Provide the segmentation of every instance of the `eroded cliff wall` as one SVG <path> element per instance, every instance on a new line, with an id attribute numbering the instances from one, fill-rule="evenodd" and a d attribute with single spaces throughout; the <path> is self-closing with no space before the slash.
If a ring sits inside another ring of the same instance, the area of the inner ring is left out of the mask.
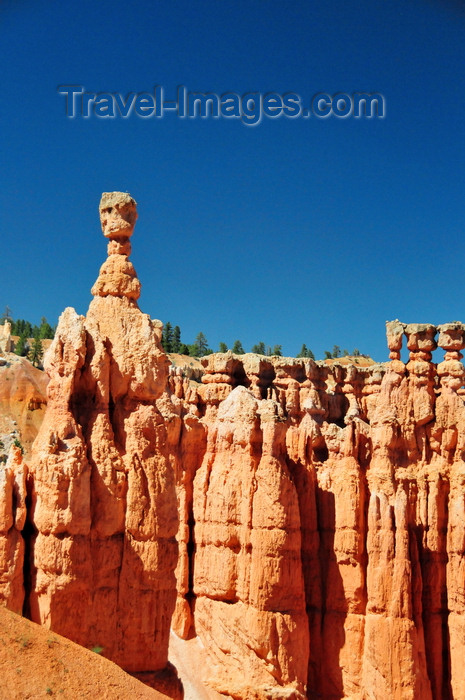
<path id="1" fill-rule="evenodd" d="M 179 633 L 187 634 L 187 617 L 180 612 L 189 600 L 190 621 L 211 655 L 210 681 L 224 693 L 228 687 L 235 697 L 271 697 L 273 685 L 278 697 L 346 698 L 432 698 L 436 700 L 465 697 L 461 665 L 464 652 L 464 570 L 465 525 L 463 368 L 460 351 L 465 345 L 465 328 L 460 322 L 434 326 L 394 322 L 387 325 L 391 362 L 366 368 L 315 363 L 310 360 L 223 355 L 205 357 L 202 383 L 194 388 L 174 372 L 170 385 L 184 401 L 185 421 L 203 426 L 203 441 L 196 436 L 197 465 L 177 474 L 184 504 L 180 542 L 185 554 L 175 622 Z M 437 338 L 446 355 L 438 365 L 431 361 Z M 408 363 L 399 359 L 403 336 L 407 338 Z"/>

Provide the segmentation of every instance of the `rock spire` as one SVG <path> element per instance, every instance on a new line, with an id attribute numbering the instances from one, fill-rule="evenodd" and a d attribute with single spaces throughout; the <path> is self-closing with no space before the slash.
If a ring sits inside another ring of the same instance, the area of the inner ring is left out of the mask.
<path id="1" fill-rule="evenodd" d="M 49 378 L 47 412 L 32 451 L 33 496 L 32 515 L 37 534 L 32 551 L 32 589 L 29 602 L 32 619 L 88 647 L 103 646 L 103 654 L 129 671 L 157 670 L 166 666 L 170 621 L 176 596 L 174 571 L 177 559 L 177 507 L 173 472 L 169 462 L 165 422 L 157 405 L 167 382 L 168 362 L 160 343 L 161 325 L 139 310 L 140 284 L 129 257 L 130 240 L 137 217 L 136 203 L 128 194 L 116 192 L 102 194 L 100 213 L 103 234 L 108 240 L 108 256 L 91 291 L 94 296 L 85 319 L 69 307 L 61 315 L 54 340 L 44 362 Z"/>

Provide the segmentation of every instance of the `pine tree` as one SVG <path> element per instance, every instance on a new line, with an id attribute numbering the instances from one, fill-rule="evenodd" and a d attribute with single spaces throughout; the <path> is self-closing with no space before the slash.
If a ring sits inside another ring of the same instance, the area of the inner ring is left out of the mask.
<path id="1" fill-rule="evenodd" d="M 282 345 L 275 345 L 272 350 L 271 354 L 275 356 L 282 356 Z"/>
<path id="2" fill-rule="evenodd" d="M 332 353 L 327 350 L 325 350 L 324 353 L 324 359 L 331 359 L 332 357 Z"/>
<path id="3" fill-rule="evenodd" d="M 15 348 L 15 354 L 19 355 L 20 356 L 26 356 L 27 353 L 29 349 L 27 341 L 27 337 L 25 333 L 21 334 Z"/>
<path id="4" fill-rule="evenodd" d="M 189 353 L 196 357 L 200 357 L 205 356 L 208 352 L 209 348 L 208 347 L 208 343 L 207 339 L 203 333 L 199 332 L 195 339 L 194 344 L 189 348 L 194 352 Z"/>
<path id="5" fill-rule="evenodd" d="M 233 353 L 239 355 L 245 354 L 242 344 L 240 340 L 236 340 L 233 345 L 232 350 Z"/>
<path id="6" fill-rule="evenodd" d="M 218 352 L 222 353 L 226 353 L 228 351 L 228 347 L 227 346 L 224 342 L 220 342 L 219 344 L 219 348 Z"/>
<path id="7" fill-rule="evenodd" d="M 41 324 L 39 328 L 39 333 L 38 337 L 41 339 L 52 339 L 54 336 L 54 332 L 52 328 L 45 317 L 41 317 Z M 31 329 L 31 336 L 33 335 L 32 328 Z"/>
<path id="8" fill-rule="evenodd" d="M 310 348 L 309 350 L 305 344 L 303 344 L 301 350 L 297 356 L 299 358 L 309 358 L 313 360 L 315 360 L 315 358 L 314 354 Z"/>
<path id="9" fill-rule="evenodd" d="M 341 355 L 341 351 L 339 346 L 338 345 L 334 345 L 333 347 L 332 356 L 334 358 L 339 358 Z"/>
<path id="10" fill-rule="evenodd" d="M 309 354 L 308 353 L 310 352 L 307 347 L 306 344 L 303 344 L 301 349 L 298 355 L 297 354 L 297 358 L 305 358 L 309 357 Z"/>
<path id="11" fill-rule="evenodd" d="M 40 338 L 34 338 L 32 345 L 28 353 L 28 358 L 32 364 L 36 367 L 41 364 L 41 361 L 43 357 L 43 347 Z"/>
<path id="12" fill-rule="evenodd" d="M 164 326 L 162 334 L 162 345 L 164 350 L 168 353 L 172 352 L 173 332 L 172 327 L 170 322 L 168 321 Z"/>
<path id="13" fill-rule="evenodd" d="M 349 351 L 346 349 L 344 349 L 342 353 L 343 357 L 348 357 L 349 355 Z"/>
<path id="14" fill-rule="evenodd" d="M 359 357 L 360 355 L 360 351 L 356 348 L 354 348 L 352 355 L 355 357 Z"/>
<path id="15" fill-rule="evenodd" d="M 179 354 L 190 356 L 190 351 L 189 346 L 183 343 L 181 343 L 179 349 Z"/>
<path id="16" fill-rule="evenodd" d="M 266 351 L 265 345 L 264 342 L 260 341 L 260 342 L 252 346 L 251 351 L 253 353 L 259 354 L 261 355 L 265 355 Z"/>
<path id="17" fill-rule="evenodd" d="M 32 326 L 30 322 L 22 319 L 18 319 L 17 321 L 12 324 L 12 334 L 20 336 L 23 335 L 27 338 L 32 337 Z"/>
<path id="18" fill-rule="evenodd" d="M 172 352 L 176 353 L 180 353 L 181 341 L 181 332 L 180 328 L 177 324 L 173 330 L 172 348 Z"/>

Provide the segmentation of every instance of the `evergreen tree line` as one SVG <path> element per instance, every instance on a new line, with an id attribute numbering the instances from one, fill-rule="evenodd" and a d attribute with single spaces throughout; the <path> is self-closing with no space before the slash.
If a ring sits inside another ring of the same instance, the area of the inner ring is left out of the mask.
<path id="1" fill-rule="evenodd" d="M 207 339 L 203 332 L 199 332 L 195 339 L 194 343 L 188 344 L 181 342 L 181 331 L 178 325 L 174 326 L 168 321 L 164 326 L 162 337 L 162 346 L 166 353 L 176 353 L 186 355 L 193 357 L 200 357 L 211 354 L 215 351 L 209 347 Z M 266 356 L 282 356 L 282 345 L 268 346 L 262 340 L 250 348 L 250 352 Z M 236 340 L 230 348 L 223 342 L 219 342 L 218 352 L 226 352 L 230 349 L 234 354 L 241 355 L 247 352 L 244 348 L 240 340 Z M 338 345 L 334 345 L 332 353 L 325 351 L 325 358 L 337 358 L 343 356 L 349 356 L 349 352 L 345 348 L 342 352 Z M 314 353 L 304 343 L 296 357 L 315 359 Z M 351 356 L 360 356 L 359 349 L 354 349 Z"/>
<path id="2" fill-rule="evenodd" d="M 20 336 L 15 346 L 15 354 L 26 357 L 31 361 L 34 366 L 40 366 L 43 356 L 43 346 L 41 341 L 45 339 L 53 339 L 55 330 L 48 322 L 46 318 L 42 316 L 40 325 L 33 325 L 29 321 L 22 319 L 14 320 L 12 316 L 11 309 L 7 306 L 0 319 L 0 325 L 3 325 L 7 320 L 11 325 L 11 335 Z M 32 343 L 28 342 L 32 337 Z"/>
<path id="3" fill-rule="evenodd" d="M 55 329 L 50 325 L 45 317 L 42 317 L 40 326 L 33 325 L 28 321 L 21 319 L 11 322 L 11 334 L 23 337 L 43 340 L 44 339 L 53 339 Z"/>
<path id="4" fill-rule="evenodd" d="M 23 336 L 26 338 L 41 339 L 53 339 L 56 330 L 50 325 L 45 317 L 42 316 L 40 325 L 33 325 L 28 321 L 23 319 L 13 320 L 12 313 L 10 307 L 6 306 L 4 311 L 0 319 L 0 325 L 3 325 L 7 320 L 11 325 L 11 335 Z"/>
<path id="5" fill-rule="evenodd" d="M 351 356 L 356 357 L 367 357 L 367 355 L 362 355 L 358 349 L 355 347 L 351 353 L 346 349 L 341 350 L 338 345 L 334 345 L 332 352 L 325 350 L 324 353 L 324 359 L 338 358 L 343 357 Z"/>
<path id="6" fill-rule="evenodd" d="M 20 336 L 15 348 L 16 355 L 27 356 L 35 366 L 40 365 L 43 355 L 43 349 L 41 341 L 45 339 L 53 339 L 55 330 L 48 322 L 46 318 L 42 316 L 40 326 L 33 325 L 28 321 L 23 319 L 13 320 L 10 309 L 8 305 L 0 319 L 0 326 L 7 320 L 11 323 L 11 334 Z M 166 353 L 176 353 L 193 357 L 200 357 L 211 354 L 215 351 L 209 347 L 207 339 L 203 332 L 199 332 L 192 344 L 186 344 L 181 341 L 181 331 L 178 325 L 174 326 L 168 321 L 164 326 L 162 334 L 162 346 Z M 266 356 L 282 356 L 282 345 L 278 344 L 270 346 L 261 341 L 250 347 L 250 352 Z M 247 353 L 240 340 L 235 340 L 230 349 L 225 342 L 219 342 L 218 352 L 226 353 L 229 349 L 235 354 L 240 355 Z M 341 350 L 338 345 L 334 345 L 332 351 L 324 350 L 324 359 L 336 358 L 349 356 L 350 352 L 346 349 Z M 296 357 L 316 359 L 314 353 L 304 343 Z M 356 347 L 350 355 L 356 357 L 364 357 Z M 32 337 L 32 343 L 28 342 Z"/>

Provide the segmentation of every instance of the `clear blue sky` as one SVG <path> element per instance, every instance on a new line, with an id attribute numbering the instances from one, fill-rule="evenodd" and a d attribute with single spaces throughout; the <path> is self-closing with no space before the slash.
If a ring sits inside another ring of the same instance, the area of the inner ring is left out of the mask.
<path id="1" fill-rule="evenodd" d="M 37 323 L 44 314 L 52 324 L 67 305 L 85 314 L 91 297 L 89 292 L 107 252 L 99 227 L 97 207 L 101 191 L 128 190 L 140 205 L 132 258 L 142 284 L 141 309 L 152 316 L 181 326 L 183 342 L 191 342 L 201 329 L 213 349 L 239 338 L 247 351 L 257 341 L 282 345 L 284 354 L 295 355 L 304 341 L 318 358 L 335 344 L 350 350 L 355 347 L 381 361 L 387 359 L 383 322 L 397 317 L 406 322 L 465 321 L 464 267 L 465 253 L 465 15 L 462 2 L 422 0 L 233 0 L 136 0 L 130 3 L 119 0 L 3 0 L 0 7 L 2 86 L 0 96 L 2 264 L 0 305 L 10 305 L 14 316 Z M 68 119 L 57 85 L 74 83 L 92 92 L 141 92 L 162 84 L 173 97 L 179 83 L 192 91 L 297 92 L 305 101 L 318 92 L 381 92 L 387 104 L 385 119 L 266 119 L 253 128 L 234 120 L 179 119 L 171 113 L 160 119 Z"/>

